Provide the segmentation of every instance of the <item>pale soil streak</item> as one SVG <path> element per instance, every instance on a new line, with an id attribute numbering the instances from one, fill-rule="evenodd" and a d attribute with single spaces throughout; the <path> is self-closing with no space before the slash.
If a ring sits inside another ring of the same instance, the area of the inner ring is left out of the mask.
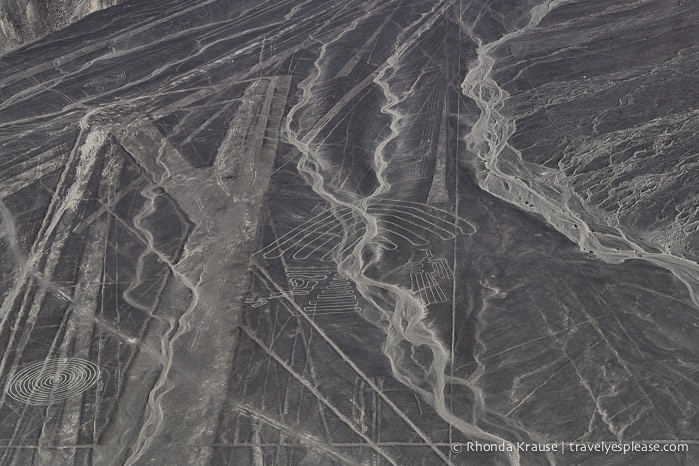
<path id="1" fill-rule="evenodd" d="M 214 167 L 193 170 L 177 151 L 148 122 L 140 122 L 120 136 L 120 142 L 151 174 L 155 182 L 174 199 L 196 226 L 187 243 L 183 259 L 175 265 L 179 274 L 196 284 L 192 292 L 197 294 L 198 300 L 189 311 L 177 318 L 177 329 L 169 338 L 168 349 L 161 356 L 167 369 L 163 371 L 150 401 L 153 419 L 146 418 L 136 443 L 138 447 L 126 463 L 131 464 L 153 461 L 170 464 L 207 465 L 208 455 L 193 451 L 187 444 L 172 445 L 166 440 L 169 436 L 188 439 L 188 444 L 213 445 L 218 414 L 223 405 L 231 367 L 231 347 L 235 345 L 234 329 L 237 325 L 239 305 L 249 282 L 248 258 L 256 240 L 258 212 L 271 173 L 276 147 L 274 134 L 279 126 L 290 82 L 287 77 L 264 78 L 248 87 L 244 98 L 250 102 L 231 122 L 232 129 L 228 133 Z M 153 365 L 152 357 L 144 353 L 137 365 Z M 199 380 L 199 384 L 175 383 L 185 378 Z M 161 150 L 154 164 L 152 154 L 158 146 Z M 245 146 L 236 146 L 239 138 L 246 140 Z M 178 376 L 178 370 L 187 372 Z"/>
<path id="2" fill-rule="evenodd" d="M 75 209 L 83 197 L 96 160 L 97 153 L 105 142 L 106 131 L 83 129 L 78 140 L 81 144 L 75 148 L 71 155 L 71 159 L 61 178 L 58 189 L 62 186 L 66 186 L 66 194 L 59 199 L 55 197 L 49 207 L 35 242 L 24 263 L 19 265 L 21 272 L 11 291 L 2 304 L 2 320 L 0 326 L 8 325 L 8 319 L 13 305 L 34 281 L 33 275 L 38 274 L 48 279 L 52 276 L 62 253 L 65 239 L 52 242 L 53 235 L 61 225 L 70 224 L 75 215 Z M 15 349 L 15 359 L 11 364 L 8 360 L 10 352 L 5 352 L 0 363 L 0 373 L 4 372 L 5 367 L 10 364 L 6 379 L 9 380 L 16 370 L 23 351 L 29 341 L 32 331 L 42 307 L 47 290 L 42 285 L 36 293 L 31 302 L 27 302 L 26 293 L 21 305 L 20 314 L 26 314 L 26 320 L 20 329 L 13 329 L 9 345 Z M 0 393 L 0 404 L 5 402 L 5 392 Z M 45 254 L 49 254 L 40 270 L 38 270 Z M 73 172 L 70 167 L 75 167 L 73 177 L 68 174 Z"/>
<path id="3" fill-rule="evenodd" d="M 108 221 L 101 215 L 97 221 L 92 222 L 87 234 L 86 245 L 78 271 L 78 275 L 71 302 L 72 311 L 67 313 L 64 322 L 65 333 L 58 333 L 51 346 L 50 353 L 54 353 L 57 345 L 59 357 L 79 357 L 85 359 L 95 359 L 90 353 L 91 340 L 94 334 L 99 297 L 103 282 L 95 279 L 102 276 L 105 244 L 108 230 Z M 85 399 L 84 395 L 66 400 L 63 404 L 59 423 L 51 419 L 44 422 L 38 444 L 43 445 L 79 445 L 79 432 L 82 422 L 82 410 Z M 35 459 L 38 465 L 52 466 L 58 464 L 72 464 L 75 460 L 76 450 L 71 448 L 41 449 Z M 123 167 L 123 158 L 115 162 L 105 164 L 101 174 L 102 188 L 113 186 Z M 99 381 L 95 392 L 99 393 L 103 381 Z"/>

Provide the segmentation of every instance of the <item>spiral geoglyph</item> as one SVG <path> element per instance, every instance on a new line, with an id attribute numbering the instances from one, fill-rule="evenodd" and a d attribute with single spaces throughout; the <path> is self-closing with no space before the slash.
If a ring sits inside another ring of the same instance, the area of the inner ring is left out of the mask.
<path id="1" fill-rule="evenodd" d="M 100 376 L 100 368 L 90 361 L 79 358 L 51 358 L 28 365 L 14 375 L 8 385 L 7 394 L 15 400 L 32 405 L 47 405 L 61 402 L 67 399 L 82 393 L 96 384 Z"/>

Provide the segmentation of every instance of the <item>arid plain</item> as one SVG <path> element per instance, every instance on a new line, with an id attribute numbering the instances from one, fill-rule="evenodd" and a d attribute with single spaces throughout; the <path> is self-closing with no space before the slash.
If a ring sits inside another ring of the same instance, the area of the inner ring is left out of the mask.
<path id="1" fill-rule="evenodd" d="M 67 27 L 20 46 L 16 37 L 0 59 L 0 465 L 309 465 L 699 465 L 699 92 L 699 3 L 680 0 L 368 0 L 228 1 L 156 0 L 95 3 L 92 14 L 76 13 Z M 688 445 L 688 451 L 627 452 L 531 452 L 517 445 L 576 444 Z M 511 451 L 469 452 L 468 442 L 504 446 Z"/>

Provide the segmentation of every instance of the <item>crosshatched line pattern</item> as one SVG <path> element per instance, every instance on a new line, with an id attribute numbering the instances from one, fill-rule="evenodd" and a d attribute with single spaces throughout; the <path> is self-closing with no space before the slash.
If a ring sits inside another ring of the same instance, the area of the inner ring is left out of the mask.
<path id="1" fill-rule="evenodd" d="M 14 399 L 25 404 L 40 406 L 59 403 L 67 399 L 80 394 L 94 386 L 99 380 L 101 372 L 98 366 L 90 361 L 79 358 L 52 358 L 31 364 L 15 374 L 8 385 L 7 394 Z"/>

